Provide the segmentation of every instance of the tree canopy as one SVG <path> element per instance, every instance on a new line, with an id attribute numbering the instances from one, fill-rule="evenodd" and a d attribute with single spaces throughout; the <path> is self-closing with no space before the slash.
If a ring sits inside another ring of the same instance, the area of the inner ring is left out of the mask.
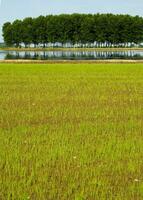
<path id="1" fill-rule="evenodd" d="M 84 45 L 88 43 L 89 44 L 93 44 L 97 46 L 102 46 L 103 43 L 106 46 L 125 46 L 132 43 L 137 44 L 143 42 L 143 18 L 138 16 L 123 15 L 105 14 L 62 14 L 60 15 L 56 15 L 40 16 L 36 18 L 26 18 L 23 20 L 15 20 L 13 23 L 7 22 L 3 25 L 3 34 L 4 40 L 6 45 L 10 46 L 14 46 L 18 47 L 23 43 L 26 47 L 32 44 L 36 47 L 37 46 L 42 44 L 44 48 L 48 43 L 59 43 L 63 44 L 65 43 L 69 43 L 73 45 L 78 44 Z"/>

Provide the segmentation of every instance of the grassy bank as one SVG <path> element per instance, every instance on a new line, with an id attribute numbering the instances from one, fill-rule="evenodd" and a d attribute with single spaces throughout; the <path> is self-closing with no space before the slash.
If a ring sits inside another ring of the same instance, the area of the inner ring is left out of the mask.
<path id="1" fill-rule="evenodd" d="M 73 64 L 139 64 L 143 63 L 143 60 L 135 60 L 129 59 L 131 60 L 121 59 L 117 59 L 101 60 L 32 60 L 26 59 L 28 60 L 24 59 L 15 59 L 17 60 L 11 59 L 13 60 L 0 60 L 0 64 L 7 64 L 5 63 L 10 64 L 66 64 L 64 65 Z"/>
<path id="2" fill-rule="evenodd" d="M 143 150 L 143 136 L 142 132 L 143 118 L 143 64 L 79 64 L 75 65 L 71 64 L 47 64 L 43 65 L 39 64 L 0 64 L 0 172 L 0 199 L 9 200 L 14 199 L 24 200 L 28 199 L 35 200 L 108 200 L 114 199 L 119 200 L 135 200 L 143 198 L 143 176 L 142 172 L 143 164 L 142 156 Z"/>
<path id="3" fill-rule="evenodd" d="M 133 48 L 135 47 L 131 48 L 18 48 L 10 47 L 12 48 L 5 47 L 4 48 L 0 48 L 0 50 L 13 51 L 120 51 L 135 50 L 143 50 L 143 48 Z"/>

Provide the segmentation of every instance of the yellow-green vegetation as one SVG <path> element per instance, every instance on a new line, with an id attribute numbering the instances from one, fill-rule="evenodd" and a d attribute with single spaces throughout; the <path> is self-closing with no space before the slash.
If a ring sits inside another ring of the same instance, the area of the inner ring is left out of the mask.
<path id="1" fill-rule="evenodd" d="M 35 200 L 139 200 L 143 199 L 143 94 L 143 64 L 35 64 L 0 64 L 0 199 L 5 200 L 24 200 L 28 199 Z"/>
<path id="2" fill-rule="evenodd" d="M 121 48 L 117 47 L 115 48 L 116 47 L 105 48 L 107 47 L 97 48 L 64 48 L 52 47 L 54 48 L 50 47 L 44 48 L 43 47 L 35 48 L 30 47 L 28 48 L 20 47 L 22 48 L 10 47 L 2 47 L 4 48 L 0 48 L 0 50 L 11 51 L 122 51 L 137 50 L 143 50 L 143 48 L 141 47 L 129 47 L 131 48 L 123 47 L 125 48 L 121 47 Z"/>

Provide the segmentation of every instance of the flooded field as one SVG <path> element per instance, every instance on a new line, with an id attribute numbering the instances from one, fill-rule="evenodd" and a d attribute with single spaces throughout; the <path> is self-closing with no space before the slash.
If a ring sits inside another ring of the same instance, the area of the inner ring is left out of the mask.
<path id="1" fill-rule="evenodd" d="M 141 50 L 134 50 L 116 51 L 85 51 L 87 50 L 79 51 L 74 51 L 70 50 L 66 51 L 62 51 L 58 50 L 60 51 L 0 51 L 0 60 L 7 60 L 20 59 L 29 60 L 27 59 L 34 60 L 97 60 L 116 59 L 133 59 L 138 60 L 143 59 L 143 51 Z"/>

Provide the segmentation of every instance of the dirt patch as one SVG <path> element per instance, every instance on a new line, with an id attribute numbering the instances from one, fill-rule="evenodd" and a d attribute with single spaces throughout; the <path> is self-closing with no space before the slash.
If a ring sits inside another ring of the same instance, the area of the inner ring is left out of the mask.
<path id="1" fill-rule="evenodd" d="M 0 63 L 11 63 L 24 64 L 28 63 L 29 65 L 29 63 L 42 64 L 55 64 L 60 63 L 65 64 L 63 63 L 67 64 L 68 63 L 75 64 L 84 63 L 82 64 L 86 63 L 88 64 L 99 63 L 106 63 L 104 64 L 108 63 L 106 64 L 111 63 L 132 63 L 132 64 L 136 63 L 134 64 L 139 63 L 143 63 L 143 60 L 122 60 L 118 59 L 120 60 L 0 60 Z"/>

